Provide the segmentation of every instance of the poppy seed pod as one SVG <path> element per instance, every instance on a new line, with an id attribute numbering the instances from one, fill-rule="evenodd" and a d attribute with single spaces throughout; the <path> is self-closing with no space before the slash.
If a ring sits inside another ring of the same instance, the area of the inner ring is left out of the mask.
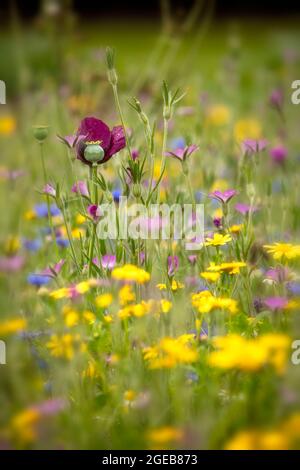
<path id="1" fill-rule="evenodd" d="M 98 142 L 87 142 L 87 145 L 84 151 L 84 157 L 88 162 L 93 163 L 101 162 L 104 157 L 105 153 L 104 150 Z"/>
<path id="2" fill-rule="evenodd" d="M 33 134 L 36 140 L 40 141 L 38 142 L 43 142 L 48 136 L 49 131 L 49 127 L 47 126 L 39 125 L 33 127 Z"/>

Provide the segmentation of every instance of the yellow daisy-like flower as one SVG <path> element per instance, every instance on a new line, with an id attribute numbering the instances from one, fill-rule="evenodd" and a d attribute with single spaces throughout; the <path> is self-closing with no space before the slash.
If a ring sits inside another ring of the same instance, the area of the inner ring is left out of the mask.
<path id="1" fill-rule="evenodd" d="M 170 301 L 166 299 L 162 299 L 160 302 L 161 309 L 162 313 L 167 313 L 171 310 L 172 306 L 172 302 L 170 302 Z"/>
<path id="2" fill-rule="evenodd" d="M 108 293 L 104 293 L 106 294 L 99 295 L 95 300 L 96 306 L 100 308 L 107 308 L 111 305 L 113 301 L 113 297 L 112 294 Z"/>
<path id="3" fill-rule="evenodd" d="M 235 315 L 238 311 L 238 302 L 234 299 L 223 297 L 216 297 L 209 291 L 206 290 L 196 294 L 193 294 L 191 299 L 192 301 L 192 305 L 202 314 L 209 313 L 214 310 L 227 310 L 230 314 Z"/>
<path id="4" fill-rule="evenodd" d="M 119 294 L 119 302 L 121 306 L 124 306 L 135 301 L 136 298 L 131 285 L 127 284 L 120 289 Z"/>
<path id="5" fill-rule="evenodd" d="M 250 430 L 248 431 L 242 431 L 236 434 L 225 446 L 225 450 L 289 450 L 289 443 L 287 437 L 283 432 L 275 430 L 276 431 L 262 431 Z"/>
<path id="6" fill-rule="evenodd" d="M 186 286 L 182 283 L 173 279 L 171 285 L 171 290 L 175 292 L 176 291 L 185 287 Z M 160 283 L 155 286 L 160 290 L 167 290 L 167 285 L 164 283 Z"/>
<path id="7" fill-rule="evenodd" d="M 37 435 L 37 431 L 36 427 L 41 417 L 40 412 L 35 408 L 28 408 L 13 416 L 9 424 L 9 431 L 12 436 L 18 441 L 23 444 L 29 444 L 35 441 Z"/>
<path id="8" fill-rule="evenodd" d="M 214 282 L 218 281 L 220 277 L 220 273 L 218 272 L 202 272 L 200 275 L 202 278 L 210 282 Z"/>
<path id="9" fill-rule="evenodd" d="M 189 364 L 197 361 L 198 357 L 198 353 L 193 343 L 194 341 L 194 335 L 190 334 L 185 334 L 175 338 L 165 337 L 160 340 L 158 344 L 152 347 L 148 347 L 143 349 L 144 359 L 147 362 L 150 369 L 155 369 L 172 368 L 181 364 Z"/>
<path id="10" fill-rule="evenodd" d="M 74 336 L 68 333 L 61 336 L 56 335 L 56 334 L 51 336 L 49 341 L 46 345 L 50 352 L 52 356 L 57 357 L 61 357 L 70 360 L 74 357 Z"/>
<path id="11" fill-rule="evenodd" d="M 149 281 L 150 279 L 150 274 L 144 270 L 134 265 L 130 264 L 129 264 L 124 265 L 124 266 L 113 269 L 112 274 L 112 278 L 116 280 L 123 281 L 135 282 L 139 284 L 143 284 Z"/>
<path id="12" fill-rule="evenodd" d="M 231 112 L 229 108 L 226 106 L 221 104 L 219 105 L 215 105 L 210 107 L 208 111 L 208 113 L 206 119 L 207 124 L 218 127 L 223 126 L 229 123 L 231 116 Z"/>
<path id="13" fill-rule="evenodd" d="M 235 234 L 241 233 L 240 232 L 243 228 L 243 224 L 235 224 L 230 227 L 229 228 L 229 232 Z"/>
<path id="14" fill-rule="evenodd" d="M 27 326 L 27 322 L 25 319 L 21 318 L 12 318 L 14 319 L 7 320 L 0 323 L 0 336 L 4 336 L 16 333 L 25 330 Z"/>
<path id="15" fill-rule="evenodd" d="M 223 235 L 219 233 L 214 233 L 213 238 L 208 237 L 207 236 L 205 245 L 208 246 L 223 246 L 230 242 L 232 239 L 230 235 L 228 234 Z"/>
<path id="16" fill-rule="evenodd" d="M 169 444 L 175 442 L 177 442 L 181 440 L 183 436 L 183 431 L 179 428 L 174 427 L 170 426 L 164 426 L 162 427 L 150 430 L 147 434 L 147 438 L 151 441 L 152 445 L 155 444 L 155 446 L 159 446 L 160 449 L 162 445 L 164 445 Z"/>
<path id="17" fill-rule="evenodd" d="M 79 313 L 71 306 L 66 306 L 68 305 L 64 306 L 62 312 L 64 316 L 64 319 L 66 326 L 70 328 L 71 327 L 78 325 L 79 321 Z"/>
<path id="18" fill-rule="evenodd" d="M 272 255 L 275 260 L 283 260 L 281 259 L 291 260 L 300 257 L 300 245 L 293 245 L 289 243 L 285 243 L 277 242 L 271 245 L 264 245 L 264 247 L 267 251 L 268 253 Z"/>
<path id="19" fill-rule="evenodd" d="M 213 262 L 212 261 L 207 269 L 207 271 L 214 272 L 220 272 L 220 273 L 224 272 L 230 274 L 239 274 L 241 268 L 245 267 L 247 266 L 245 262 L 235 261 L 231 261 L 233 262 L 225 262 L 218 265 L 217 265 Z"/>
<path id="20" fill-rule="evenodd" d="M 257 140 L 257 139 L 261 138 L 262 132 L 262 130 L 261 123 L 255 119 L 251 118 L 247 119 L 241 119 L 237 121 L 234 127 L 234 135 L 235 139 L 239 142 L 241 142 L 246 139 L 253 139 Z"/>

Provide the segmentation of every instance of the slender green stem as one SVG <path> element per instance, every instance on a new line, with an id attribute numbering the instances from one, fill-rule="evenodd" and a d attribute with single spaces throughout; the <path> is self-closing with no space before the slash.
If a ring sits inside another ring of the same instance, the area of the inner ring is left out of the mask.
<path id="1" fill-rule="evenodd" d="M 131 151 L 129 143 L 129 140 L 125 124 L 125 122 L 123 114 L 120 103 L 118 92 L 118 88 L 116 84 L 112 84 L 112 86 L 114 97 L 115 102 L 118 112 L 124 132 L 126 144 L 126 146 L 128 153 L 129 158 L 131 159 Z"/>
<path id="2" fill-rule="evenodd" d="M 192 204 L 194 210 L 195 207 L 195 200 L 194 193 L 192 188 L 190 179 L 189 174 L 190 173 L 185 173 L 186 184 L 187 186 L 190 197 Z"/>
<path id="3" fill-rule="evenodd" d="M 65 210 L 64 205 L 61 210 L 62 212 L 64 222 L 65 228 L 66 226 L 67 235 L 69 242 L 73 260 L 75 264 L 79 274 L 80 274 L 80 268 L 77 259 L 74 247 L 72 236 L 67 219 Z"/>
<path id="4" fill-rule="evenodd" d="M 160 175 L 164 175 L 163 174 L 165 170 L 166 162 L 166 149 L 168 134 L 168 122 L 169 122 L 167 118 L 164 118 L 163 135 L 162 153 L 161 158 L 161 162 Z M 159 198 L 159 202 L 161 198 L 160 190 L 161 186 L 162 178 L 161 179 L 158 190 Z"/>
<path id="5" fill-rule="evenodd" d="M 89 259 L 88 272 L 88 276 L 91 277 L 92 271 L 93 257 L 94 253 L 94 249 L 96 237 L 96 230 L 97 228 L 95 223 L 93 223 L 92 234 L 90 240 L 89 249 L 89 253 L 88 255 Z M 97 179 L 97 165 L 93 165 L 91 168 L 90 175 L 92 186 L 92 204 L 96 204 L 97 206 L 98 200 L 98 195 L 96 177 Z"/>

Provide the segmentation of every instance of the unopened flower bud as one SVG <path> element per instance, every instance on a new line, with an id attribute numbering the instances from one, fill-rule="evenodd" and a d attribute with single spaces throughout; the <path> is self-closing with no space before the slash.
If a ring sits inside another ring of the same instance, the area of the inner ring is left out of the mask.
<path id="1" fill-rule="evenodd" d="M 47 137 L 49 132 L 49 128 L 48 126 L 38 125 L 33 127 L 33 134 L 36 140 L 40 141 L 38 142 L 43 142 Z"/>

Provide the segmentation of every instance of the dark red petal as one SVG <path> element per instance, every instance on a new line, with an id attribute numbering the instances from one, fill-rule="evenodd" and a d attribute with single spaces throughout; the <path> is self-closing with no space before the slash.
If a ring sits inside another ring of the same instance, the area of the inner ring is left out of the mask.
<path id="1" fill-rule="evenodd" d="M 105 160 L 105 161 L 110 157 L 118 152 L 126 146 L 126 143 L 124 130 L 122 126 L 117 126 L 112 129 L 111 136 L 111 140 L 110 147 L 106 153 Z"/>
<path id="2" fill-rule="evenodd" d="M 96 118 L 92 117 L 85 117 L 81 122 L 76 135 L 85 135 L 85 141 L 101 141 L 102 148 L 106 151 L 110 148 L 112 134 L 108 126 L 102 121 Z"/>

